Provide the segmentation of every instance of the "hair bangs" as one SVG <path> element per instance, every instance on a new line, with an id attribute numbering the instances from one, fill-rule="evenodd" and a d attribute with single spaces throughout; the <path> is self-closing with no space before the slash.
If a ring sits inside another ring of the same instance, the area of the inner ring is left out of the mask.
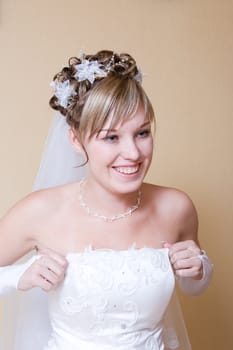
<path id="1" fill-rule="evenodd" d="M 108 121 L 108 128 L 113 129 L 115 128 L 117 124 L 121 123 L 134 116 L 140 106 L 143 108 L 151 123 L 154 121 L 154 114 L 152 106 L 146 94 L 141 85 L 138 84 L 135 80 L 127 78 L 119 78 L 114 75 L 103 80 L 93 88 L 85 103 L 82 113 L 79 130 L 81 138 L 83 136 L 88 132 L 89 137 L 91 137 L 98 133 Z"/>

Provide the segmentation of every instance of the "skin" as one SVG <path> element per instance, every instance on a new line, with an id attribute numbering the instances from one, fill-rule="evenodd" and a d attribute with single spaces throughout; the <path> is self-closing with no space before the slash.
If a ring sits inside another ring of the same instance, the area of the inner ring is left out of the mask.
<path id="1" fill-rule="evenodd" d="M 81 145 L 75 133 L 71 129 L 69 136 L 73 146 L 79 153 L 83 146 L 89 158 L 88 165 L 89 169 L 87 178 L 83 188 L 83 194 L 86 201 L 93 211 L 108 216 L 124 212 L 135 203 L 139 188 L 142 194 L 140 208 L 130 216 L 110 223 L 87 215 L 85 209 L 80 206 L 79 199 L 80 183 L 74 183 L 32 193 L 15 205 L 0 221 L 0 266 L 9 265 L 36 247 L 41 257 L 30 266 L 20 279 L 18 289 L 25 290 L 38 286 L 47 291 L 55 288 L 63 279 L 67 265 L 66 254 L 73 252 L 80 252 L 91 243 L 94 248 L 110 248 L 118 250 L 127 249 L 135 243 L 137 248 L 146 246 L 156 248 L 169 248 L 170 260 L 175 273 L 179 276 L 201 279 L 202 275 L 202 266 L 201 261 L 198 257 L 200 250 L 197 235 L 198 223 L 196 211 L 192 202 L 186 194 L 176 189 L 143 183 L 144 178 L 150 166 L 153 152 L 153 138 L 150 124 L 143 110 L 140 107 L 136 114 L 123 123 L 119 122 L 114 130 L 110 130 L 107 122 L 98 134 L 89 139 L 87 134 Z"/>

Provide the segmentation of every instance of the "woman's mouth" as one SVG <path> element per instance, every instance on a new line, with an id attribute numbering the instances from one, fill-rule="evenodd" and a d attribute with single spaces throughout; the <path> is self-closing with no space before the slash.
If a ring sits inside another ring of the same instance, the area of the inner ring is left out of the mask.
<path id="1" fill-rule="evenodd" d="M 137 166 L 124 166 L 114 167 L 115 170 L 120 173 L 123 174 L 129 175 L 137 173 L 139 169 L 139 165 L 135 165 Z"/>

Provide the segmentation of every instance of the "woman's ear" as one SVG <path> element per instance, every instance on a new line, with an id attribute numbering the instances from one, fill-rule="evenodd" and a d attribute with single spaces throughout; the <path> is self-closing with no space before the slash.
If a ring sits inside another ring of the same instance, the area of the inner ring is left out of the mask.
<path id="1" fill-rule="evenodd" d="M 74 149 L 79 153 L 83 153 L 83 151 L 84 151 L 81 143 L 78 138 L 77 134 L 75 132 L 72 128 L 69 128 L 68 133 L 69 140 Z"/>

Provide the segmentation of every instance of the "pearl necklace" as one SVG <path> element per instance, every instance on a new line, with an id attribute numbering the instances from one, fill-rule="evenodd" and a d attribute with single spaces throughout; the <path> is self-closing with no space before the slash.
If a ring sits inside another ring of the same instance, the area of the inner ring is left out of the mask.
<path id="1" fill-rule="evenodd" d="M 141 192 L 139 189 L 137 197 L 136 204 L 131 207 L 124 212 L 111 216 L 106 216 L 94 211 L 88 206 L 83 197 L 83 187 L 85 183 L 85 182 L 83 179 L 80 183 L 80 188 L 79 195 L 78 199 L 79 199 L 80 206 L 84 208 L 89 216 L 95 217 L 105 221 L 108 222 L 112 222 L 117 220 L 127 218 L 125 217 L 131 216 L 134 211 L 138 209 L 141 203 Z"/>

